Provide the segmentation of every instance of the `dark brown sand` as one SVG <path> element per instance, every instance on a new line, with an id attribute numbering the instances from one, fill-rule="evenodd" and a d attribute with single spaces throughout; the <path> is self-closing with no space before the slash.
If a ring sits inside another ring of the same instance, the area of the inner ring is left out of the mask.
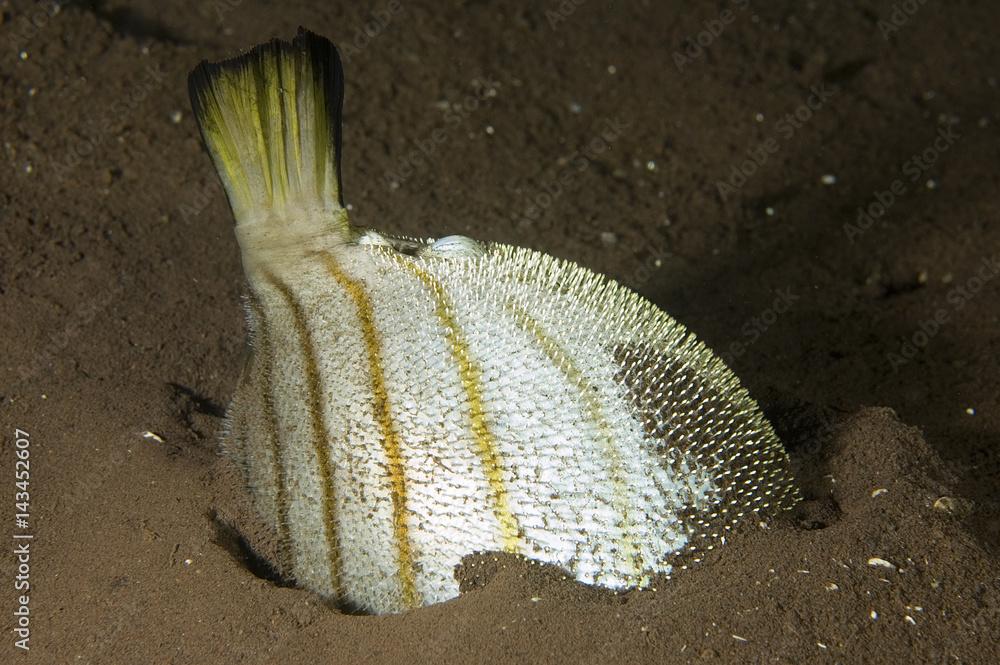
<path id="1" fill-rule="evenodd" d="M 68 663 L 739 662 L 999 662 L 1000 418 L 999 278 L 1000 47 L 995 35 L 1000 6 L 991 2 L 738 3 L 670 2 L 540 4 L 531 9 L 486 2 L 260 3 L 219 0 L 212 2 L 69 3 L 55 14 L 51 3 L 3 2 L 0 29 L 4 173 L 0 187 L 0 395 L 3 444 L 0 466 L 4 552 L 30 540 L 30 652 L 15 648 L 16 561 L 3 556 L 0 662 Z M 566 582 L 558 571 L 490 555 L 467 560 L 459 571 L 465 593 L 452 602 L 389 618 L 342 615 L 306 592 L 276 584 L 239 544 L 255 537 L 238 487 L 215 455 L 220 422 L 241 365 L 241 269 L 230 214 L 189 112 L 185 79 L 191 66 L 274 36 L 290 37 L 300 23 L 340 43 L 348 71 L 344 179 L 355 222 L 413 236 L 459 233 L 538 248 L 608 273 L 647 296 L 724 354 L 775 423 L 791 451 L 808 500 L 787 520 L 746 529 L 702 563 L 649 591 L 617 595 Z M 14 523 L 15 428 L 30 439 L 30 518 L 26 529 Z M 699 39 L 705 46 L 679 65 L 674 55 Z M 875 217 L 858 222 L 858 209 L 875 205 Z"/>

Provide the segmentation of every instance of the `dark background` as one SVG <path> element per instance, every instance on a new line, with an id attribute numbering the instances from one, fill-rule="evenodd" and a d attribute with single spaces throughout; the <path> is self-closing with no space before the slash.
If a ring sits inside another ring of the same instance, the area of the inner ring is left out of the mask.
<path id="1" fill-rule="evenodd" d="M 242 350 L 241 269 L 230 214 L 189 112 L 185 75 L 200 59 L 218 59 L 303 25 L 339 43 L 346 66 L 344 187 L 355 223 L 413 236 L 460 234 L 533 247 L 612 275 L 657 303 L 727 358 L 786 439 L 814 500 L 826 469 L 811 462 L 864 440 L 867 452 L 849 457 L 857 474 L 884 463 L 922 499 L 893 505 L 902 541 L 916 547 L 939 539 L 918 489 L 936 481 L 971 508 L 946 528 L 939 561 L 916 550 L 901 555 L 943 566 L 971 585 L 940 627 L 962 661 L 976 660 L 984 623 L 954 613 L 982 609 L 997 588 L 1000 304 L 998 5 L 988 2 L 576 2 L 530 4 L 478 2 L 284 3 L 223 1 L 158 3 L 2 3 L 0 79 L 4 160 L 0 200 L 0 328 L 5 350 L 0 363 L 6 470 L 14 426 L 32 432 L 38 602 L 31 658 L 41 662 L 267 660 L 273 652 L 296 658 L 469 657 L 611 659 L 620 648 L 652 661 L 727 658 L 835 656 L 836 640 L 816 651 L 818 625 L 839 634 L 846 658 L 873 639 L 884 656 L 931 647 L 930 627 L 872 635 L 865 591 L 848 603 L 858 614 L 840 618 L 794 590 L 754 624 L 776 640 L 738 641 L 716 624 L 737 611 L 708 575 L 679 586 L 666 607 L 644 600 L 627 612 L 602 595 L 555 582 L 556 609 L 510 618 L 511 602 L 551 583 L 512 573 L 472 599 L 386 620 L 342 617 L 302 592 L 274 586 L 247 571 L 225 517 L 241 509 L 213 452 L 221 418 L 239 371 Z M 820 522 L 852 518 L 822 532 L 848 550 L 885 531 L 872 517 L 819 503 Z M 655 627 L 692 607 L 702 613 L 669 630 Z M 774 562 L 732 578 L 747 586 Z M 858 411 L 863 406 L 891 407 L 908 430 L 888 412 Z M 821 556 L 834 542 L 809 541 Z M 892 596 L 906 607 L 909 590 Z M 876 214 L 859 223 L 859 208 Z"/>

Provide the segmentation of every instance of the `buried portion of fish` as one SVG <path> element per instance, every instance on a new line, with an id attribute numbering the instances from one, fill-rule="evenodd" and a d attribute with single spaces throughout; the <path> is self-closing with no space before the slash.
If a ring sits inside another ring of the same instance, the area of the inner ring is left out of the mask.
<path id="1" fill-rule="evenodd" d="M 734 524 L 790 508 L 798 497 L 783 447 L 757 406 L 723 362 L 662 310 L 606 277 L 538 252 L 454 236 L 433 240 L 401 239 L 351 225 L 344 206 L 339 173 L 343 79 L 339 57 L 331 42 L 302 30 L 291 43 L 272 40 L 233 60 L 198 66 L 189 78 L 193 108 L 233 210 L 249 290 L 248 313 L 252 351 L 229 410 L 225 450 L 242 466 L 257 509 L 282 543 L 276 567 L 303 587 L 371 613 L 393 613 L 458 596 L 454 569 L 464 555 L 479 551 L 505 551 L 561 566 L 582 582 L 615 589 L 639 588 L 670 572 L 678 559 L 713 546 Z"/>

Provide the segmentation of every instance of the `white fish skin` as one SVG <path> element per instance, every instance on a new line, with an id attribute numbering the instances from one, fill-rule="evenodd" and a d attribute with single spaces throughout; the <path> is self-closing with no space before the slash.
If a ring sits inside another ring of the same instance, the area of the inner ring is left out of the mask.
<path id="1" fill-rule="evenodd" d="M 256 506 L 282 543 L 277 567 L 304 587 L 370 613 L 394 613 L 458 596 L 454 568 L 469 552 L 506 551 L 560 566 L 582 582 L 615 589 L 641 588 L 672 572 L 680 560 L 714 546 L 735 524 L 788 509 L 798 498 L 785 451 L 758 407 L 723 362 L 668 315 L 626 288 L 576 265 L 535 251 L 451 236 L 434 241 L 392 237 L 351 226 L 341 200 L 339 149 L 342 74 L 334 46 L 302 30 L 292 43 L 273 41 L 218 66 L 204 63 L 191 74 L 192 105 L 233 207 L 249 290 L 248 313 L 252 352 L 232 402 L 224 450 L 242 465 Z"/>

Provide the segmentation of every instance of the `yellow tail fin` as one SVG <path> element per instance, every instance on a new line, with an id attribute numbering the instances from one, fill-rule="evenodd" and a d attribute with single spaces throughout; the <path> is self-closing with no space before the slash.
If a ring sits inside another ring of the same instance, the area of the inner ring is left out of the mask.
<path id="1" fill-rule="evenodd" d="M 276 40 L 258 46 L 238 57 L 216 63 L 201 62 L 189 75 L 189 89 L 193 111 L 226 191 L 238 226 L 259 222 L 284 224 L 328 222 L 346 227 L 340 176 L 341 120 L 343 97 L 343 74 L 340 56 L 331 41 L 300 28 L 292 43 Z"/>

